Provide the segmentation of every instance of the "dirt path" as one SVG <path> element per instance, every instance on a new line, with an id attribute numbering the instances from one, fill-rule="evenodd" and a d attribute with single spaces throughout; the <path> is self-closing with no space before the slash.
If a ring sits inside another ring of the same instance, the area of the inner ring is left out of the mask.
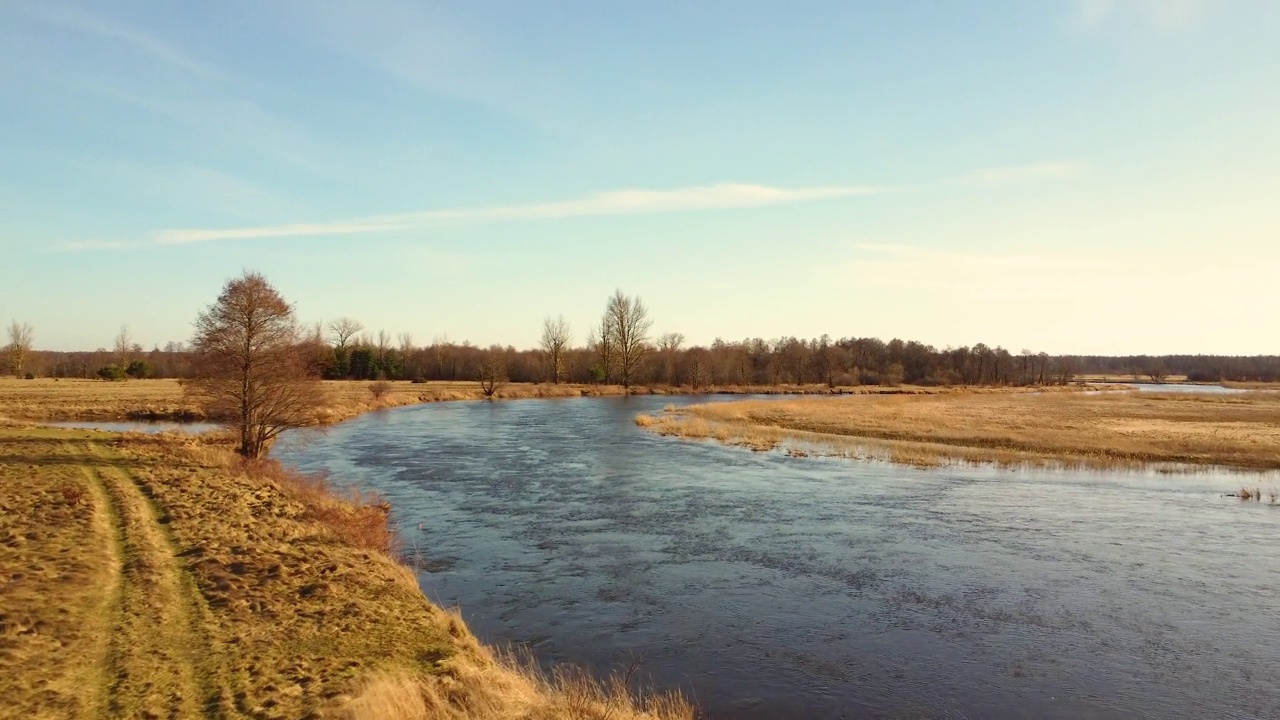
<path id="1" fill-rule="evenodd" d="M 355 508 L 305 482 L 264 469 L 230 472 L 222 452 L 163 438 L 130 438 L 98 432 L 0 425 L 0 720 L 188 719 L 197 718 L 278 720 L 333 716 L 378 673 L 392 672 L 415 678 L 437 677 L 464 698 L 473 690 L 458 679 L 493 670 L 490 659 L 458 620 L 426 602 L 412 573 L 360 539 L 368 522 Z M 382 719 L 387 714 L 377 711 L 362 717 Z"/>
<path id="2" fill-rule="evenodd" d="M 198 718 L 217 707 L 217 689 L 204 664 L 211 656 L 207 642 L 199 628 L 198 620 L 200 604 L 192 582 L 180 568 L 163 525 L 158 520 L 156 510 L 127 472 L 112 463 L 99 443 L 87 444 L 88 455 L 101 461 L 86 468 L 108 497 L 115 533 L 114 555 L 119 563 L 118 584 L 107 595 L 113 597 L 111 641 L 104 659 L 107 673 L 106 707 L 110 715 L 131 718 Z"/>

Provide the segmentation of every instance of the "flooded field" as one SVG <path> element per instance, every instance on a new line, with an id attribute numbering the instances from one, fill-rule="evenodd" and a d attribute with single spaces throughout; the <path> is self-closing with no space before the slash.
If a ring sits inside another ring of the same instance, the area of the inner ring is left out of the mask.
<path id="1" fill-rule="evenodd" d="M 768 454 L 653 436 L 633 426 L 634 414 L 659 410 L 671 397 L 441 403 L 368 415 L 276 450 L 285 462 L 381 491 L 391 500 L 425 592 L 443 605 L 459 604 L 470 626 L 486 641 L 530 645 L 543 661 L 576 663 L 600 672 L 622 669 L 638 657 L 652 682 L 693 694 L 711 718 L 1280 718 L 1280 648 L 1272 635 L 1280 623 L 1280 508 L 1223 497 L 1246 482 L 1267 491 L 1280 484 L 1272 475 L 1024 472 L 978 468 L 934 470 Z"/>

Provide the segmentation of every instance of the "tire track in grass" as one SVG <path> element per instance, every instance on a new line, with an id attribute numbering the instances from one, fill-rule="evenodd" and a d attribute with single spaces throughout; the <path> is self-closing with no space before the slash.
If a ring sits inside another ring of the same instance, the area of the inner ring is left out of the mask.
<path id="1" fill-rule="evenodd" d="M 108 492 L 91 468 L 83 465 L 79 467 L 93 498 L 92 540 L 102 543 L 101 558 L 104 568 L 101 603 L 98 611 L 89 621 L 99 628 L 93 635 L 96 639 L 93 655 L 97 660 L 96 682 L 92 683 L 94 700 L 88 715 L 92 717 L 103 717 L 107 715 L 110 702 L 109 690 L 114 676 L 111 660 L 114 631 L 119 623 L 122 576 L 121 539 L 120 517 Z"/>
<path id="2" fill-rule="evenodd" d="M 175 720 L 218 714 L 219 696 L 212 674 L 205 670 L 213 654 L 206 637 L 198 629 L 199 606 L 193 595 L 193 584 L 179 565 L 168 537 L 147 497 L 125 470 L 103 457 L 102 449 L 90 443 L 89 453 L 102 460 L 91 469 L 111 502 L 117 522 L 118 554 L 121 564 L 115 625 L 108 657 L 108 714 L 118 717 Z"/>

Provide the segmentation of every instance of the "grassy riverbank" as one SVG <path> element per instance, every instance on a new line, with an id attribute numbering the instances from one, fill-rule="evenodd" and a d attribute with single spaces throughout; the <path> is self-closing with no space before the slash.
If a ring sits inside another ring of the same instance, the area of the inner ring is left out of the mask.
<path id="1" fill-rule="evenodd" d="M 505 718 L 602 720 L 692 718 L 694 713 L 680 700 L 663 697 L 641 702 L 619 685 L 600 685 L 568 673 L 550 680 L 499 657 L 476 641 L 456 614 L 435 607 L 420 593 L 413 573 L 393 559 L 394 537 L 386 526 L 386 508 L 375 499 L 338 498 L 317 482 L 286 473 L 271 463 L 242 465 L 223 447 L 189 438 L 42 429 L 0 424 L 0 689 L 5 717 L 44 718 L 155 717 L 417 719 Z"/>
<path id="2" fill-rule="evenodd" d="M 960 461 L 1019 466 L 1145 467 L 1163 464 L 1218 466 L 1252 471 L 1280 469 L 1280 393 L 1203 394 L 1181 393 L 959 393 L 935 395 L 732 402 L 697 406 L 637 417 L 637 423 L 663 435 L 712 439 L 762 450 L 788 445 L 793 451 L 876 458 L 917 466 L 932 466 Z"/>
<path id="3" fill-rule="evenodd" d="M 169 379 L 114 382 L 77 379 L 49 379 L 27 380 L 0 377 L 0 418 L 47 421 L 206 420 L 200 408 L 184 396 L 181 382 Z M 326 400 L 315 420 L 319 425 L 335 423 L 373 410 L 433 402 L 481 399 L 485 397 L 478 382 L 412 382 L 324 381 L 322 385 Z M 810 395 L 948 392 L 947 388 L 861 386 L 830 388 L 825 385 L 721 386 L 696 389 L 685 387 L 631 387 L 631 394 L 801 394 Z M 493 395 L 498 399 L 544 398 L 621 395 L 629 391 L 619 385 L 600 385 L 511 383 L 499 387 Z"/>

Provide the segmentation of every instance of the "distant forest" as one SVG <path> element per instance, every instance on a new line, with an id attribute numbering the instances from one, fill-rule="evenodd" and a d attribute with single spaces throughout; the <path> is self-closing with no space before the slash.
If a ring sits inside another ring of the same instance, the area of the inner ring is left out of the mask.
<path id="1" fill-rule="evenodd" d="M 575 345 L 573 330 L 562 317 L 545 317 L 538 348 L 519 350 L 510 346 L 481 347 L 437 338 L 427 345 L 416 344 L 411 335 L 369 331 L 361 321 L 346 317 L 305 327 L 294 326 L 296 346 L 317 376 L 329 379 L 436 381 L 521 382 L 560 382 L 689 387 L 696 390 L 710 387 L 808 385 L 1033 385 L 1066 384 L 1083 376 L 1115 375 L 1161 382 L 1174 374 L 1195 382 L 1280 382 L 1280 356 L 1241 357 L 1193 355 L 1111 357 L 1060 355 L 979 345 L 941 349 L 916 341 L 847 337 L 717 340 L 709 346 L 688 346 L 680 333 L 652 334 L 649 311 L 641 299 L 618 290 L 608 298 L 599 320 L 586 333 L 584 342 Z M 15 320 L 8 328 L 9 345 L 1 350 L 13 375 L 35 377 L 124 379 L 153 377 L 189 378 L 193 370 L 193 353 L 183 344 L 173 343 L 147 351 L 133 342 L 127 326 L 121 328 L 111 349 L 88 352 L 35 351 L 33 327 Z"/>
<path id="2" fill-rule="evenodd" d="M 1280 356 L 1237 357 L 1200 355 L 1140 356 L 1056 356 L 1024 350 L 1016 353 L 985 345 L 941 349 L 915 341 L 850 338 L 717 340 L 709 346 L 685 346 L 681 335 L 667 334 L 645 343 L 627 384 L 685 386 L 697 389 L 713 386 L 824 384 L 832 386 L 913 384 L 920 385 L 1023 385 L 1068 383 L 1084 375 L 1123 375 L 1158 381 L 1177 375 L 1194 382 L 1245 381 L 1280 382 Z M 495 374 L 514 382 L 622 383 L 622 367 L 594 337 L 592 344 L 561 348 L 557 363 L 547 348 L 483 347 L 440 340 L 422 346 L 403 335 L 395 342 L 385 333 L 349 336 L 340 343 L 329 333 L 313 335 L 307 342 L 318 372 L 328 379 L 363 379 L 476 381 Z M 23 374 L 63 378 L 190 377 L 192 356 L 182 344 L 172 343 L 146 352 L 136 345 L 125 349 L 78 352 L 31 351 Z"/>

